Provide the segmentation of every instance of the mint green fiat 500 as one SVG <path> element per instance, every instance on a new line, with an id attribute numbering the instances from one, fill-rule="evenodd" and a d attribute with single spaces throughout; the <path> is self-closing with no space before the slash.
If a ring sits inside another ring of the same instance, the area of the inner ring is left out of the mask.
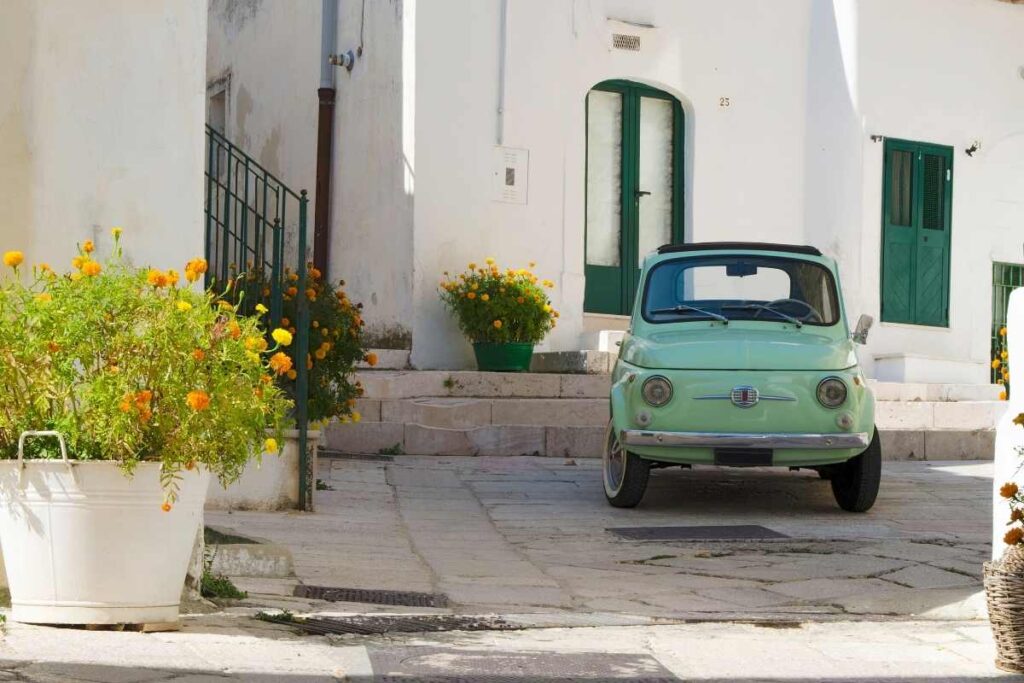
<path id="1" fill-rule="evenodd" d="M 852 335 L 847 325 L 835 262 L 813 247 L 752 243 L 698 243 L 665 246 L 645 259 L 630 327 L 624 338 L 612 378 L 611 417 L 603 457 L 604 490 L 611 506 L 634 507 L 643 499 L 652 467 L 711 465 L 739 467 L 770 466 L 813 469 L 830 482 L 836 501 L 843 510 L 862 512 L 874 505 L 880 481 L 881 451 L 874 420 L 874 398 L 859 367 L 854 344 L 865 342 L 872 318 L 862 315 Z"/>

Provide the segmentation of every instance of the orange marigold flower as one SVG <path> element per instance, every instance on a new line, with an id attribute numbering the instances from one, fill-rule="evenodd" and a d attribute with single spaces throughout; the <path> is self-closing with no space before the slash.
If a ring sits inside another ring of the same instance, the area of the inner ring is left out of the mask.
<path id="1" fill-rule="evenodd" d="M 161 507 L 161 509 L 165 512 L 170 512 L 172 508 L 172 505 L 168 502 L 164 502 Z"/>
<path id="2" fill-rule="evenodd" d="M 297 374 L 296 370 L 292 369 L 287 372 L 287 376 L 289 380 L 294 380 L 297 378 Z"/>
<path id="3" fill-rule="evenodd" d="M 269 363 L 270 368 L 275 371 L 278 375 L 282 375 L 288 372 L 292 367 L 292 360 L 288 355 L 283 352 L 278 352 L 270 358 Z"/>
<path id="4" fill-rule="evenodd" d="M 196 348 L 192 353 L 192 357 L 197 361 L 201 361 L 205 359 L 205 353 L 202 349 Z"/>
<path id="5" fill-rule="evenodd" d="M 1013 424 L 1020 426 L 1024 426 L 1024 413 L 1019 414 L 1012 420 Z"/>
<path id="6" fill-rule="evenodd" d="M 999 399 L 999 400 L 1003 401 L 1007 400 L 1007 394 L 1005 390 L 1001 391 L 1000 390 Z"/>
<path id="7" fill-rule="evenodd" d="M 228 325 L 228 330 L 231 338 L 236 340 L 241 337 L 241 329 L 237 321 L 232 320 Z"/>
<path id="8" fill-rule="evenodd" d="M 91 253 L 95 250 L 95 246 L 92 240 L 86 240 L 82 245 L 82 251 L 86 253 Z"/>
<path id="9" fill-rule="evenodd" d="M 315 351 L 314 354 L 317 360 L 324 360 L 326 357 L 326 351 L 322 348 Z"/>
<path id="10" fill-rule="evenodd" d="M 1017 494 L 1019 490 L 1018 484 L 1012 482 L 1008 482 L 1000 488 L 1000 495 L 1005 498 L 1011 498 Z"/>
<path id="11" fill-rule="evenodd" d="M 1012 545 L 1017 545 L 1024 537 L 1024 530 L 1020 527 L 1013 527 L 1006 532 L 1003 539 L 1005 544 Z"/>
<path id="12" fill-rule="evenodd" d="M 147 282 L 151 285 L 157 288 L 161 288 L 167 286 L 169 282 L 167 275 L 161 271 L 156 269 L 151 269 L 147 274 Z"/>
<path id="13" fill-rule="evenodd" d="M 364 357 L 365 362 L 371 367 L 376 366 L 378 362 L 378 358 L 377 354 L 373 352 L 368 352 Z"/>
<path id="14" fill-rule="evenodd" d="M 1020 521 L 1024 520 L 1024 509 L 1017 508 L 1019 509 L 1015 509 L 1011 511 L 1010 521 L 1013 522 Z"/>
<path id="15" fill-rule="evenodd" d="M 89 260 L 83 264 L 81 269 L 83 274 L 90 277 L 98 275 L 102 270 L 101 265 L 95 261 Z"/>
<path id="16" fill-rule="evenodd" d="M 198 412 L 207 409 L 210 404 L 210 396 L 205 391 L 195 390 L 187 394 L 186 400 L 189 407 Z"/>
<path id="17" fill-rule="evenodd" d="M 77 256 L 72 259 L 72 266 L 77 269 L 81 269 L 82 265 L 86 262 L 86 259 L 80 256 Z"/>
<path id="18" fill-rule="evenodd" d="M 503 322 L 499 319 L 493 321 L 493 325 L 495 329 L 501 329 L 503 325 Z"/>
<path id="19" fill-rule="evenodd" d="M 297 295 L 298 291 L 297 287 L 292 286 L 287 289 L 286 292 L 287 295 L 293 297 Z"/>
<path id="20" fill-rule="evenodd" d="M 52 353 L 57 353 L 60 349 L 60 345 L 52 341 L 47 343 L 48 350 Z"/>

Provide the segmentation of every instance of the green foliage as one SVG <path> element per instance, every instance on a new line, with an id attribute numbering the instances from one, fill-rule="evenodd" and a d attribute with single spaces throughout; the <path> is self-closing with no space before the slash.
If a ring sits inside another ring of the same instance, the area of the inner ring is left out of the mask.
<path id="1" fill-rule="evenodd" d="M 446 271 L 440 286 L 440 296 L 446 307 L 454 313 L 461 331 L 472 342 L 510 342 L 539 343 L 555 325 L 559 314 L 551 306 L 543 287 L 553 287 L 553 283 L 546 279 L 539 285 L 537 276 L 527 269 L 501 271 L 492 258 L 488 258 L 483 268 L 473 263 L 469 264 L 466 271 L 452 278 Z"/>
<path id="2" fill-rule="evenodd" d="M 308 264 L 304 291 L 299 290 L 303 284 L 298 274 L 286 271 L 278 285 L 283 293 L 283 309 L 280 325 L 295 336 L 299 317 L 298 304 L 303 297 L 308 303 L 309 317 L 308 337 L 309 344 L 306 362 L 308 370 L 308 418 L 315 427 L 337 417 L 342 422 L 359 421 L 360 416 L 354 409 L 356 399 L 363 394 L 362 385 L 353 379 L 356 363 L 365 361 L 372 365 L 376 364 L 376 355 L 365 351 L 363 339 L 364 322 L 361 315 L 362 304 L 353 304 L 343 290 L 344 280 L 336 286 L 323 280 L 320 271 Z M 227 290 L 224 297 L 236 304 L 251 307 L 256 303 L 269 308 L 274 287 L 270 276 L 250 265 L 250 269 L 236 278 L 234 285 Z M 292 344 L 283 351 L 291 359 L 292 368 L 279 377 L 279 385 L 294 398 L 297 369 L 296 345 Z"/>
<path id="3" fill-rule="evenodd" d="M 141 461 L 159 461 L 168 504 L 175 499 L 180 471 L 201 465 L 227 483 L 237 479 L 252 454 L 262 452 L 267 429 L 280 431 L 291 402 L 273 382 L 267 366 L 279 349 L 262 345 L 264 333 L 258 318 L 240 316 L 233 306 L 215 303 L 215 295 L 180 284 L 177 272 L 133 268 L 122 262 L 119 230 L 115 229 L 115 253 L 104 265 L 92 259 L 92 242 L 83 242 L 72 273 L 59 276 L 43 263 L 26 272 L 13 265 L 13 277 L 0 277 L 0 458 L 16 458 L 19 434 L 32 430 L 56 430 L 65 437 L 71 456 L 80 460 L 116 460 L 128 475 Z M 26 441 L 27 458 L 57 458 L 61 452 L 52 438 Z M 205 260 L 195 258 L 185 268 L 187 282 L 195 282 L 206 268 Z"/>
<path id="4" fill-rule="evenodd" d="M 378 452 L 379 455 L 400 455 L 404 454 L 403 448 L 400 443 L 396 443 L 389 447 L 384 447 L 379 449 Z"/>
<path id="5" fill-rule="evenodd" d="M 200 589 L 200 594 L 205 598 L 233 599 L 238 600 L 248 598 L 247 592 L 239 590 L 227 576 L 220 574 L 214 574 L 205 569 L 201 578 Z"/>
<path id="6" fill-rule="evenodd" d="M 321 479 L 316 479 L 316 490 L 331 491 L 335 489 L 332 486 L 323 480 Z"/>

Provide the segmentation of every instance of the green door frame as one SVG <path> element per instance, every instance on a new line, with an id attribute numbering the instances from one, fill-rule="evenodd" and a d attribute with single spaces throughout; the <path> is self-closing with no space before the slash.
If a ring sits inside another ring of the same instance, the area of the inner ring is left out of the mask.
<path id="1" fill-rule="evenodd" d="M 881 252 L 881 321 L 941 327 L 948 327 L 951 249 L 951 212 L 953 177 L 953 147 L 886 137 L 884 144 Z M 924 225 L 926 202 L 924 157 L 943 159 L 942 194 L 933 195 L 932 200 L 941 202 L 941 229 L 931 229 Z M 911 163 L 910 172 L 909 223 L 900 223 L 893 220 L 892 204 L 894 200 L 894 153 L 909 153 Z M 929 270 L 923 267 L 924 256 L 942 248 L 941 262 Z"/>
<path id="2" fill-rule="evenodd" d="M 641 97 L 662 99 L 673 103 L 672 163 L 673 167 L 672 210 L 672 242 L 682 242 L 684 238 L 684 114 L 680 101 L 670 94 L 646 85 L 626 80 L 608 80 L 596 85 L 591 89 L 621 94 L 622 100 L 620 226 L 620 266 L 602 266 L 585 264 L 585 312 L 626 315 L 630 314 L 639 278 L 639 203 L 640 199 L 639 174 L 640 163 L 639 154 L 640 108 Z M 589 107 L 585 99 L 586 132 L 589 128 Z M 584 226 L 586 239 L 586 191 L 587 184 L 585 179 L 585 205 Z"/>

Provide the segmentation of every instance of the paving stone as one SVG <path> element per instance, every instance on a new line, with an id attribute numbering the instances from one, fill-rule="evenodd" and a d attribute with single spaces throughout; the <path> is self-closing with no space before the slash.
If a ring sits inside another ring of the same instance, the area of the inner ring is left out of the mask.
<path id="1" fill-rule="evenodd" d="M 863 594 L 890 588 L 890 584 L 877 579 L 826 579 L 822 578 L 801 581 L 778 583 L 765 587 L 770 591 L 807 601 L 827 601 L 834 598 Z"/>
<path id="2" fill-rule="evenodd" d="M 462 430 L 425 427 L 421 425 L 410 424 L 405 427 L 405 451 L 411 454 L 494 455 L 540 455 L 544 450 L 544 428 L 535 426 L 505 425 Z"/>
<path id="3" fill-rule="evenodd" d="M 947 588 L 961 586 L 976 585 L 980 582 L 978 578 L 966 576 L 926 565 L 916 565 L 911 567 L 907 567 L 888 574 L 881 575 L 880 578 L 913 588 Z"/>

